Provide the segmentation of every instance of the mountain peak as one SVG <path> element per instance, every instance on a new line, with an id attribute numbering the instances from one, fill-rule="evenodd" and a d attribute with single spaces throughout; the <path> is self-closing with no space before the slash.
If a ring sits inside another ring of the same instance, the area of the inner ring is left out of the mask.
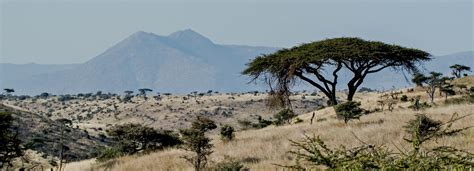
<path id="1" fill-rule="evenodd" d="M 139 38 L 153 37 L 157 36 L 155 34 L 146 32 L 144 31 L 138 31 L 134 33 L 130 36 L 128 37 Z"/>
<path id="2" fill-rule="evenodd" d="M 191 29 L 184 29 L 186 30 L 181 30 L 173 33 L 168 36 L 170 39 L 182 41 L 195 42 L 205 43 L 209 43 L 213 44 L 213 42 L 208 38 L 195 31 Z"/>

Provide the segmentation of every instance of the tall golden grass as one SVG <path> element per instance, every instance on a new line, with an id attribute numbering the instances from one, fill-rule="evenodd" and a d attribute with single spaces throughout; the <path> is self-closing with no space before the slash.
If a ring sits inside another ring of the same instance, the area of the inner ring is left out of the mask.
<path id="1" fill-rule="evenodd" d="M 294 160 L 293 156 L 286 152 L 292 149 L 289 139 L 299 139 L 305 135 L 318 135 L 329 144 L 335 146 L 344 145 L 350 147 L 356 146 L 361 144 L 360 139 L 369 144 L 385 145 L 392 150 L 397 151 L 396 146 L 401 149 L 408 148 L 410 144 L 404 143 L 403 138 L 406 135 L 403 128 L 406 122 L 414 118 L 417 113 L 425 113 L 434 119 L 445 121 L 449 119 L 453 113 L 457 113 L 461 115 L 466 115 L 474 113 L 474 104 L 459 104 L 447 106 L 443 105 L 427 109 L 423 111 L 415 111 L 405 108 L 398 108 L 392 112 L 386 111 L 373 113 L 362 117 L 358 120 L 350 121 L 347 125 L 342 121 L 336 119 L 332 109 L 328 108 L 317 111 L 315 121 L 311 126 L 309 123 L 310 113 L 298 116 L 306 121 L 302 123 L 276 127 L 273 126 L 257 130 L 250 130 L 237 132 L 235 140 L 227 143 L 222 142 L 217 135 L 210 135 L 213 139 L 212 143 L 215 145 L 214 152 L 210 157 L 211 163 L 216 163 L 221 161 L 227 156 L 243 161 L 244 165 L 252 170 L 274 170 L 280 168 L 274 164 L 285 165 L 293 164 Z M 152 153 L 147 155 L 128 156 L 119 158 L 109 163 L 93 164 L 92 170 L 105 170 L 130 171 L 141 170 L 145 171 L 152 170 L 192 170 L 191 166 L 179 157 L 187 153 L 177 149 L 168 149 L 163 151 Z M 431 146 L 436 144 L 453 146 L 470 152 L 474 152 L 474 130 L 470 129 L 463 134 L 439 139 L 427 145 Z M 453 126 L 457 128 L 474 126 L 474 115 L 470 115 Z M 87 165 L 85 170 L 91 170 L 90 165 Z"/>

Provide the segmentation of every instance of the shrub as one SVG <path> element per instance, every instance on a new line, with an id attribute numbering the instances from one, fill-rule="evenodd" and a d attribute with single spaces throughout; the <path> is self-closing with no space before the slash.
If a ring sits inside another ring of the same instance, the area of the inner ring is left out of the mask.
<path id="1" fill-rule="evenodd" d="M 252 124 L 252 127 L 255 128 L 259 129 L 260 128 L 264 128 L 272 124 L 273 122 L 269 120 L 264 119 L 260 116 L 258 116 L 257 121 L 257 123 L 256 124 Z"/>
<path id="2" fill-rule="evenodd" d="M 227 156 L 224 156 L 224 161 L 218 163 L 212 168 L 209 170 L 226 171 L 246 171 L 250 169 L 246 168 L 245 168 L 243 164 L 241 164 L 241 162 Z"/>
<path id="3" fill-rule="evenodd" d="M 347 101 L 349 102 L 342 103 L 335 106 L 334 107 L 336 114 L 339 119 L 343 119 L 346 124 L 347 124 L 349 120 L 355 119 L 359 119 L 363 114 L 363 109 L 359 107 L 361 106 L 360 102 L 351 101 Z"/>
<path id="4" fill-rule="evenodd" d="M 405 127 L 407 130 L 408 138 L 403 139 L 412 144 L 411 149 L 404 151 L 400 150 L 396 153 L 389 151 L 386 147 L 366 144 L 354 148 L 348 149 L 344 146 L 333 149 L 329 148 L 323 140 L 315 136 L 311 137 L 307 136 L 301 141 L 291 141 L 293 146 L 298 149 L 289 152 L 296 156 L 296 164 L 292 166 L 283 166 L 291 168 L 302 170 L 309 168 L 324 166 L 332 170 L 451 170 L 454 168 L 470 168 L 474 167 L 474 155 L 452 147 L 446 146 L 440 146 L 432 148 L 423 147 L 424 143 L 430 140 L 447 136 L 453 136 L 469 128 L 454 129 L 451 127 L 454 122 L 467 116 L 459 116 L 454 113 L 450 120 L 444 123 L 430 119 L 425 115 L 417 115 L 416 119 L 409 121 Z"/>
<path id="5" fill-rule="evenodd" d="M 97 161 L 102 162 L 104 162 L 118 157 L 122 155 L 122 153 L 119 149 L 111 147 L 105 147 L 107 148 L 100 149 L 97 156 Z"/>
<path id="6" fill-rule="evenodd" d="M 199 130 L 200 131 L 205 132 L 209 130 L 211 130 L 217 128 L 217 126 L 214 121 L 206 117 L 199 116 L 192 122 L 191 127 L 191 129 Z"/>
<path id="7" fill-rule="evenodd" d="M 114 147 L 119 151 L 124 154 L 133 154 L 140 151 L 151 151 L 173 146 L 180 144 L 182 143 L 177 136 L 170 131 L 158 131 L 152 128 L 144 126 L 137 124 L 126 124 L 114 126 L 106 131 L 112 138 L 115 142 Z"/>
<path id="8" fill-rule="evenodd" d="M 289 124 L 291 119 L 296 116 L 292 110 L 287 108 L 280 111 L 274 115 L 275 121 L 273 122 L 277 125 L 282 125 L 286 123 L 288 123 Z"/>
<path id="9" fill-rule="evenodd" d="M 361 87 L 358 92 L 374 92 L 377 91 L 366 87 Z"/>
<path id="10" fill-rule="evenodd" d="M 220 131 L 221 139 L 224 141 L 230 141 L 235 137 L 234 133 L 235 131 L 233 127 L 228 125 L 224 125 L 223 128 L 222 126 Z"/>
<path id="11" fill-rule="evenodd" d="M 409 101 L 408 100 L 408 97 L 406 95 L 402 95 L 400 99 L 400 101 L 405 102 Z"/>

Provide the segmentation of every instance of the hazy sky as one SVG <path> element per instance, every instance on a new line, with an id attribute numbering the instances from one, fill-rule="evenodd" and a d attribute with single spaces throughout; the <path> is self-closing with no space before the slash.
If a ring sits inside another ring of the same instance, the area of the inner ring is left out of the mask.
<path id="1" fill-rule="evenodd" d="M 84 62 L 94 57 L 134 32 L 141 30 L 162 35 L 167 35 L 175 31 L 190 28 L 218 43 L 290 47 L 301 43 L 328 38 L 344 36 L 352 36 L 398 44 L 425 50 L 435 55 L 442 55 L 462 51 L 473 50 L 473 0 L 330 0 L 326 1 L 316 0 L 309 1 L 297 0 L 234 0 L 191 0 L 147 1 L 139 0 L 127 1 L 113 0 L 75 1 L 71 0 L 51 1 L 1 0 L 1 24 L 0 63 L 50 63 L 59 64 Z"/>

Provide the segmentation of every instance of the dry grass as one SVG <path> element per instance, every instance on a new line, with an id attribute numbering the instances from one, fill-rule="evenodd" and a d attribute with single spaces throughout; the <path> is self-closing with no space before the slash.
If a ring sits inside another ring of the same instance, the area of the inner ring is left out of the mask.
<path id="1" fill-rule="evenodd" d="M 416 113 L 425 113 L 432 118 L 445 121 L 449 119 L 452 113 L 457 113 L 461 115 L 473 114 L 474 108 L 474 104 L 460 104 L 449 106 L 440 106 L 417 112 L 407 109 L 398 109 L 392 112 L 385 111 L 363 116 L 360 120 L 352 121 L 346 126 L 342 121 L 335 119 L 334 114 L 330 109 L 324 109 L 316 112 L 316 118 L 326 118 L 327 120 L 320 122 L 316 122 L 310 125 L 307 118 L 310 113 L 300 116 L 306 120 L 303 123 L 278 127 L 268 127 L 263 129 L 238 132 L 234 141 L 227 143 L 220 141 L 218 136 L 212 135 L 215 152 L 212 154 L 211 159 L 214 163 L 223 160 L 223 156 L 229 156 L 244 161 L 245 166 L 253 170 L 274 170 L 279 168 L 273 164 L 282 164 L 284 165 L 293 163 L 293 157 L 286 152 L 292 149 L 289 139 L 298 139 L 305 135 L 318 135 L 329 144 L 335 145 L 356 146 L 362 144 L 356 137 L 356 136 L 367 143 L 374 144 L 385 145 L 395 151 L 394 143 L 401 149 L 410 147 L 402 139 L 405 134 L 403 127 L 407 121 L 414 118 Z M 120 158 L 114 161 L 108 168 L 120 171 L 145 170 L 190 170 L 191 168 L 180 156 L 186 153 L 176 149 L 170 149 L 164 151 L 153 153 L 149 155 L 139 156 L 129 156 Z M 427 145 L 450 145 L 474 153 L 474 130 L 471 129 L 461 135 L 439 139 L 435 142 Z M 457 128 L 470 126 L 474 126 L 473 122 L 474 114 L 454 124 Z M 96 164 L 94 167 L 98 170 L 104 170 L 104 164 Z"/>
<path id="2" fill-rule="evenodd" d="M 469 76 L 465 77 L 456 79 L 451 83 L 454 85 L 463 85 L 468 87 L 474 85 L 474 76 Z"/>

